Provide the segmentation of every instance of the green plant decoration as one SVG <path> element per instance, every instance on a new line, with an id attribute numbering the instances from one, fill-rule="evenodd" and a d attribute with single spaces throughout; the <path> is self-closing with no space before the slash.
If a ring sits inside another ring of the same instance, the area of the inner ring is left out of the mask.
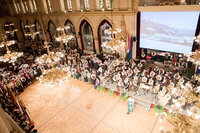
<path id="1" fill-rule="evenodd" d="M 104 91 L 105 91 L 105 87 L 101 86 L 101 90 Z"/>
<path id="2" fill-rule="evenodd" d="M 170 113 L 168 110 L 167 114 L 171 117 L 170 118 L 174 117 L 178 118 L 177 115 L 178 114 Z"/>
<path id="3" fill-rule="evenodd" d="M 154 112 L 159 113 L 159 114 L 165 111 L 165 110 L 164 106 L 156 105 L 153 107 Z"/>
<path id="4" fill-rule="evenodd" d="M 98 86 L 97 89 L 97 91 L 104 91 L 105 89 L 106 88 L 102 86 Z"/>
<path id="5" fill-rule="evenodd" d="M 98 86 L 97 89 L 98 93 L 101 89 L 101 86 Z"/>
<path id="6" fill-rule="evenodd" d="M 121 100 L 126 101 L 128 99 L 128 95 L 125 94 L 127 93 L 120 93 L 119 97 Z"/>
<path id="7" fill-rule="evenodd" d="M 108 88 L 107 91 L 110 96 L 113 96 L 115 93 L 116 92 Z"/>

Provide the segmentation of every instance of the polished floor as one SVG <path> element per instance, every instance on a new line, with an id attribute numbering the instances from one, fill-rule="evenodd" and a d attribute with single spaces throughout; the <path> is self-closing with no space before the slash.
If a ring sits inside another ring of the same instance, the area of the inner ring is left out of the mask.
<path id="1" fill-rule="evenodd" d="M 94 86 L 75 79 L 70 79 L 67 81 L 62 83 L 60 86 L 52 88 L 44 85 L 39 85 L 39 82 L 37 81 L 27 88 L 25 90 L 20 96 L 20 97 L 24 102 L 30 113 L 31 117 L 35 122 L 36 127 L 39 133 L 159 133 L 160 126 L 164 127 L 164 130 L 169 130 L 173 128 L 168 122 L 160 123 L 157 117 L 152 109 L 148 112 L 139 108 L 135 108 L 134 112 L 128 115 L 127 114 L 127 102 L 122 101 L 116 96 L 110 96 L 104 92 L 98 92 L 92 88 Z"/>

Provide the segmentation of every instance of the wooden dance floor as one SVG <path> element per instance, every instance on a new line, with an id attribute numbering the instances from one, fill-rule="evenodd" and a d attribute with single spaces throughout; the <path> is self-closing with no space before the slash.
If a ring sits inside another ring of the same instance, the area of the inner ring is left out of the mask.
<path id="1" fill-rule="evenodd" d="M 31 117 L 35 122 L 36 127 L 39 133 L 160 133 L 159 128 L 161 126 L 166 130 L 172 129 L 172 127 L 166 120 L 162 123 L 158 122 L 158 118 L 153 110 L 147 111 L 139 108 L 135 108 L 134 112 L 128 115 L 127 114 L 128 109 L 127 102 L 124 102 L 116 96 L 111 96 L 104 92 L 99 92 L 93 89 L 93 85 L 85 83 L 81 81 L 74 79 L 69 79 L 68 81 L 64 82 L 59 86 L 53 88 L 39 84 L 38 80 L 27 88 L 25 90 L 20 96 L 20 97 L 24 102 L 30 113 Z"/>

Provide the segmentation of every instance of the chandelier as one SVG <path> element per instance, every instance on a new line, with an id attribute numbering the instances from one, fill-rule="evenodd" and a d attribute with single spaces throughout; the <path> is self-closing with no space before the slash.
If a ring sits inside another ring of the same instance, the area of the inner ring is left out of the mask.
<path id="1" fill-rule="evenodd" d="M 103 47 L 108 48 L 106 49 L 116 50 L 120 47 L 121 47 L 125 46 L 125 42 L 118 39 L 117 36 L 119 32 L 120 34 L 121 30 L 122 29 L 118 29 L 115 28 L 106 30 L 105 31 L 106 34 L 110 34 L 111 36 L 110 41 L 109 41 L 105 43 L 103 43 Z"/>
<path id="2" fill-rule="evenodd" d="M 5 31 L 5 34 L 11 34 L 13 36 L 15 32 L 19 31 L 16 29 L 11 29 L 13 28 L 11 27 L 15 25 L 12 23 L 8 24 L 5 24 L 5 27 L 8 27 L 8 30 Z"/>
<path id="3" fill-rule="evenodd" d="M 60 84 L 62 81 L 67 80 L 66 74 L 64 70 L 62 68 L 54 67 L 54 62 L 56 62 L 60 61 L 61 58 L 65 55 L 60 52 L 55 52 L 57 53 L 51 52 L 50 52 L 48 44 L 49 43 L 45 41 L 45 43 L 44 43 L 47 49 L 47 54 L 45 54 L 40 57 L 36 59 L 36 63 L 37 62 L 40 64 L 46 63 L 50 63 L 51 64 L 51 68 L 49 70 L 45 70 L 39 78 L 37 78 L 40 82 L 40 84 L 45 84 L 50 86 L 53 87 Z"/>
<path id="4" fill-rule="evenodd" d="M 188 61 L 193 62 L 193 64 L 198 64 L 196 65 L 200 64 L 200 51 L 198 50 L 194 51 L 196 52 L 191 52 L 191 53 L 184 55 L 186 56 Z"/>
<path id="5" fill-rule="evenodd" d="M 27 25 L 25 26 L 26 30 L 25 36 L 27 37 L 31 37 L 34 41 L 36 35 L 40 33 L 36 31 L 33 29 L 35 26 L 35 24 L 31 24 L 33 25 Z"/>
<path id="6" fill-rule="evenodd" d="M 3 55 L 4 56 L 0 56 L 0 61 L 2 62 L 6 62 L 14 64 L 15 61 L 16 63 L 17 58 L 21 57 L 23 54 L 22 52 L 11 52 L 8 47 L 9 46 L 15 43 L 15 41 L 6 41 L 6 36 L 4 35 L 2 35 L 2 41 L 0 45 L 0 47 L 6 47 L 7 54 Z"/>
<path id="7" fill-rule="evenodd" d="M 113 22 L 112 9 L 111 11 L 111 20 L 112 18 L 111 22 L 112 20 L 111 26 L 112 24 L 112 28 L 107 29 L 104 31 L 106 35 L 108 35 L 110 39 L 107 42 L 103 43 L 103 47 L 108 48 L 106 49 L 116 50 L 120 47 L 126 46 L 125 45 L 125 41 L 121 39 L 121 35 L 120 32 L 121 34 L 121 29 L 115 28 L 115 26 Z"/>
<path id="8" fill-rule="evenodd" d="M 195 52 L 191 52 L 191 53 L 184 55 L 186 56 L 188 61 L 193 62 L 193 64 L 198 64 L 196 65 L 200 64 L 200 49 L 196 50 Z M 197 42 L 198 45 L 200 45 L 200 34 L 194 38 L 194 41 Z"/>
<path id="9" fill-rule="evenodd" d="M 59 27 L 58 26 L 57 31 L 62 33 L 60 34 L 59 35 L 56 39 L 56 41 L 62 42 L 66 44 L 66 43 L 74 37 L 73 35 L 67 35 L 65 34 L 65 30 L 71 29 L 70 28 L 70 26 L 65 26 L 62 28 L 63 27 Z"/>

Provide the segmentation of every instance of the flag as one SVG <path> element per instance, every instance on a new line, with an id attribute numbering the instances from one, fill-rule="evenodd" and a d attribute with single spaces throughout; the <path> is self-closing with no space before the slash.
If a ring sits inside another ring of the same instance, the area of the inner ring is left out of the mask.
<path id="1" fill-rule="evenodd" d="M 132 59 L 132 53 L 133 41 L 133 36 L 131 36 L 130 46 L 129 55 L 129 59 Z"/>
<path id="2" fill-rule="evenodd" d="M 131 42 L 130 37 L 128 33 L 128 39 L 127 50 L 127 54 L 129 52 L 130 48 L 130 40 Z"/>

